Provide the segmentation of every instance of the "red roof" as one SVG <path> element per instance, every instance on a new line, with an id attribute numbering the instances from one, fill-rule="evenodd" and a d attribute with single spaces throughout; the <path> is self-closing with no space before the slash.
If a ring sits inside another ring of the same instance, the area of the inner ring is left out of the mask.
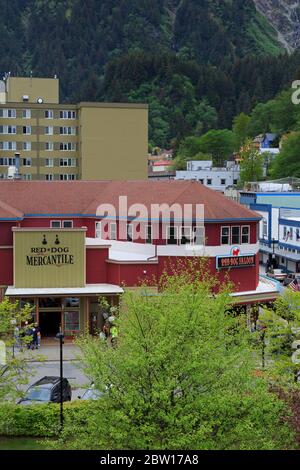
<path id="1" fill-rule="evenodd" d="M 144 181 L 57 181 L 0 181 L 0 219 L 13 219 L 28 215 L 95 215 L 97 208 L 100 204 L 113 204 L 117 210 L 119 203 L 119 196 L 128 196 L 128 206 L 139 203 L 145 205 L 149 210 L 151 204 L 166 204 L 171 205 L 175 203 L 182 204 L 204 204 L 205 219 L 215 220 L 260 219 L 259 215 L 243 206 L 228 199 L 221 194 L 204 186 L 195 181 L 158 181 L 148 180 Z"/>
<path id="2" fill-rule="evenodd" d="M 153 166 L 169 166 L 173 165 L 173 162 L 169 160 L 161 160 L 159 161 L 158 161 L 154 163 L 153 162 Z"/>

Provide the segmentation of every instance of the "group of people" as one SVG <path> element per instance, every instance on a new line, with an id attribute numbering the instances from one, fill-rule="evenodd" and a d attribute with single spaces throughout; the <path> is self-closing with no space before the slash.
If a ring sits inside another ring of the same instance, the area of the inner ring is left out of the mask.
<path id="1" fill-rule="evenodd" d="M 104 323 L 102 329 L 100 333 L 100 338 L 108 340 L 111 342 L 112 346 L 115 346 L 116 344 L 117 339 L 118 335 L 118 331 L 117 327 L 115 323 L 115 317 L 113 316 L 109 316 L 105 311 L 103 314 Z"/>
<path id="2" fill-rule="evenodd" d="M 27 349 L 39 349 L 41 344 L 41 333 L 39 325 L 36 323 L 30 324 L 26 321 L 23 328 L 19 329 L 19 327 L 15 327 L 15 334 L 14 332 L 16 346 L 22 349 L 23 345 L 27 345 Z"/>

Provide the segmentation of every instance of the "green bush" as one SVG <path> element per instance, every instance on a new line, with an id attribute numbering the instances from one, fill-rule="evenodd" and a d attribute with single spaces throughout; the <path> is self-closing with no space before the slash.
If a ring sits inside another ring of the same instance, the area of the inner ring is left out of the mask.
<path id="1" fill-rule="evenodd" d="M 23 436 L 46 437 L 52 437 L 58 434 L 60 426 L 60 408 L 59 404 L 32 405 L 26 406 L 18 405 L 10 403 L 0 403 L 0 436 Z M 76 421 L 83 425 L 85 425 L 86 417 L 90 412 L 93 403 L 86 401 L 77 401 L 70 403 L 64 403 L 64 417 L 66 424 Z"/>

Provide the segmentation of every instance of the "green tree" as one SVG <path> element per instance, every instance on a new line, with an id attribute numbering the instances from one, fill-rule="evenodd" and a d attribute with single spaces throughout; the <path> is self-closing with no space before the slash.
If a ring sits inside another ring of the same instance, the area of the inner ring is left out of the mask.
<path id="1" fill-rule="evenodd" d="M 244 113 L 240 113 L 239 115 L 234 118 L 233 125 L 233 131 L 235 139 L 235 144 L 236 150 L 239 150 L 241 147 L 245 142 L 249 136 L 249 124 L 251 120 L 249 116 Z"/>
<path id="2" fill-rule="evenodd" d="M 6 297 L 0 304 L 0 340 L 5 344 L 6 356 L 6 364 L 3 364 L 0 369 L 0 401 L 4 400 L 13 399 L 20 394 L 20 385 L 26 383 L 28 378 L 28 363 L 25 359 L 24 353 L 15 347 L 16 337 L 15 339 L 16 333 L 18 331 L 19 340 L 23 342 L 23 348 L 29 340 L 25 335 L 22 341 L 19 335 L 23 330 L 25 322 L 32 319 L 32 307 L 28 304 L 21 308 L 18 302 L 12 303 Z"/>
<path id="3" fill-rule="evenodd" d="M 84 355 L 85 373 L 94 380 L 96 387 L 104 393 L 101 399 L 97 401 L 84 426 L 76 421 L 67 426 L 63 438 L 64 446 L 68 445 L 74 448 L 103 449 L 267 449 L 288 448 L 293 445 L 290 430 L 282 419 L 286 411 L 284 404 L 273 394 L 269 392 L 266 382 L 254 374 L 253 352 L 249 345 L 249 333 L 245 326 L 245 318 L 232 315 L 228 312 L 230 301 L 228 290 L 208 274 L 206 262 L 197 262 L 171 267 L 176 276 L 164 275 L 160 282 L 159 295 L 145 286 L 134 292 L 125 292 L 118 322 L 119 333 L 117 347 L 111 348 L 104 339 L 85 337 L 78 341 Z M 213 295 L 216 288 L 220 290 L 217 296 Z"/>
<path id="4" fill-rule="evenodd" d="M 263 174 L 263 157 L 258 150 L 253 147 L 251 140 L 247 140 L 240 153 L 241 162 L 240 165 L 241 172 L 240 177 L 242 183 L 254 181 L 258 181 L 262 178 Z"/>
<path id="5" fill-rule="evenodd" d="M 273 162 L 271 169 L 271 174 L 273 178 L 294 177 L 300 177 L 300 159 L 299 161 L 300 132 L 293 132 L 284 140 L 280 154 L 276 156 Z"/>
<path id="6" fill-rule="evenodd" d="M 235 141 L 233 131 L 226 129 L 222 130 L 210 130 L 199 139 L 199 151 L 213 156 L 214 164 L 217 165 L 223 165 L 225 160 L 231 156 L 234 150 L 235 146 Z"/>

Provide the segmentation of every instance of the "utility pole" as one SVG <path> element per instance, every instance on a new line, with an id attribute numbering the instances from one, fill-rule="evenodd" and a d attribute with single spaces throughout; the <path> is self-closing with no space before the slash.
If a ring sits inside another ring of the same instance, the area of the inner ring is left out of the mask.
<path id="1" fill-rule="evenodd" d="M 64 335 L 60 326 L 60 330 L 58 334 L 57 332 L 56 338 L 59 339 L 60 343 L 60 420 L 61 432 L 63 429 L 63 424 L 64 420 L 63 411 L 63 353 Z"/>

